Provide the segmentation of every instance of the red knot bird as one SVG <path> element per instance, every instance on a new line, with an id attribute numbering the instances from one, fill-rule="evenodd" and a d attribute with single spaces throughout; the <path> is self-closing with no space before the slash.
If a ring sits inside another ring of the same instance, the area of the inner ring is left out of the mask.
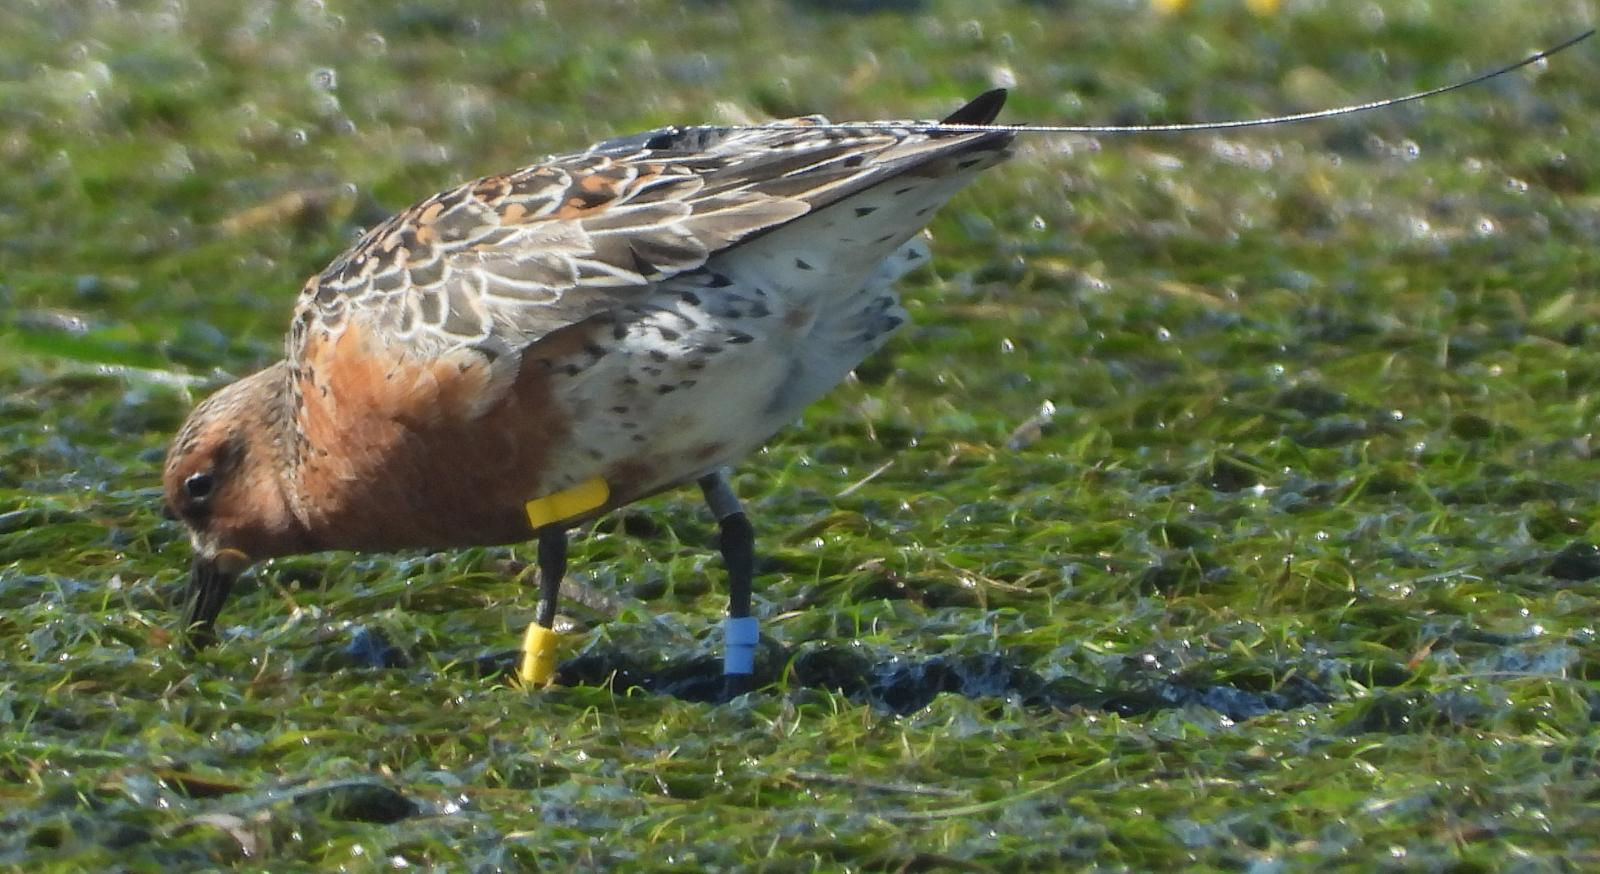
<path id="1" fill-rule="evenodd" d="M 545 685 L 554 674 L 554 623 L 570 527 L 675 486 L 696 482 L 719 525 L 731 599 L 724 632 L 724 673 L 730 693 L 749 688 L 758 633 L 751 607 L 754 530 L 723 473 L 834 386 L 906 321 L 892 283 L 927 255 L 916 235 L 937 209 L 981 171 L 1005 159 L 1015 133 L 1148 133 L 1240 128 L 1335 117 L 1427 99 L 1526 67 L 1591 37 L 1592 29 L 1506 67 L 1406 96 L 1272 118 L 1150 125 L 994 125 L 1006 92 L 988 91 L 940 122 L 831 123 L 817 115 L 756 126 L 665 128 L 602 142 L 586 150 L 436 194 L 371 230 L 301 290 L 283 360 L 223 389 L 198 406 L 173 441 L 163 474 L 167 509 L 188 527 L 194 549 L 185 627 L 192 644 L 206 644 L 235 577 L 256 560 L 322 550 L 436 549 L 538 540 L 539 601 L 524 644 L 520 676 L 527 685 Z"/>
<path id="2" fill-rule="evenodd" d="M 165 504 L 190 532 L 194 551 L 185 620 L 190 642 L 206 644 L 235 578 L 256 560 L 326 550 L 378 551 L 538 542 L 539 593 L 536 616 L 523 643 L 522 681 L 543 686 L 554 675 L 554 623 L 570 527 L 667 489 L 694 481 L 719 524 L 731 600 L 724 631 L 726 685 L 733 694 L 749 688 L 758 629 L 751 608 L 754 531 L 724 473 L 838 383 L 907 320 L 892 283 L 928 255 L 918 233 L 953 194 L 1007 155 L 1013 131 L 937 128 L 992 123 L 1006 97 L 999 89 L 982 94 L 941 122 L 834 124 L 814 115 L 755 127 L 672 127 L 624 137 L 435 194 L 374 228 L 302 288 L 292 320 L 284 359 L 215 393 L 196 408 L 171 445 L 164 472 Z"/>

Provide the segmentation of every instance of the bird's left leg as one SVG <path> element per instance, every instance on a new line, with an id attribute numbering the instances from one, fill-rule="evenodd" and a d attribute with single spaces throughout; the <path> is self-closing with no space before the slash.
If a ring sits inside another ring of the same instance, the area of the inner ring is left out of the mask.
<path id="1" fill-rule="evenodd" d="M 754 556 L 754 529 L 722 470 L 700 477 L 698 482 L 707 504 L 720 527 L 720 548 L 728 574 L 729 602 L 728 616 L 724 621 L 724 674 L 725 696 L 730 698 L 751 691 L 754 685 L 754 657 L 759 635 L 757 619 L 751 614 Z"/>

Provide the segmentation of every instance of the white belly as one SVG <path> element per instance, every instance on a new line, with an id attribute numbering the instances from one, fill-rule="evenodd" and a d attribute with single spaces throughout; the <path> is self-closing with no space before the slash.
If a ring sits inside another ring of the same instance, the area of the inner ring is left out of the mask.
<path id="1" fill-rule="evenodd" d="M 840 382 L 907 320 L 890 283 L 901 273 L 927 256 L 919 241 L 903 247 L 851 290 L 828 294 L 796 294 L 766 283 L 715 275 L 688 283 L 668 283 L 644 305 L 629 310 L 623 324 L 600 331 L 592 340 L 606 351 L 589 366 L 561 383 L 557 396 L 572 427 L 572 438 L 552 462 L 561 479 L 547 483 L 552 491 L 601 475 L 615 495 L 625 500 L 662 490 L 730 464 L 755 450 Z"/>

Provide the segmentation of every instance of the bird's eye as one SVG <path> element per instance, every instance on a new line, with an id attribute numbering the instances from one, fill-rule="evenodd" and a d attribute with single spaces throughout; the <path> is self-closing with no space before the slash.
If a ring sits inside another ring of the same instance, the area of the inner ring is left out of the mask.
<path id="1" fill-rule="evenodd" d="M 192 500 L 199 501 L 208 498 L 212 493 L 214 486 L 214 480 L 211 474 L 202 472 L 193 474 L 184 480 L 184 489 L 187 496 Z"/>

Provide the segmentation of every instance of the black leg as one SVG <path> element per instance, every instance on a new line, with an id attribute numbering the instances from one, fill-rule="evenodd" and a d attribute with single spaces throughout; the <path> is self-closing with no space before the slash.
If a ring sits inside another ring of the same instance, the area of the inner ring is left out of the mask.
<path id="1" fill-rule="evenodd" d="M 552 525 L 539 530 L 537 556 L 540 590 L 536 619 L 537 623 L 546 628 L 553 628 L 557 613 L 560 586 L 565 574 L 567 561 L 567 540 L 565 530 Z"/>
<path id="2" fill-rule="evenodd" d="M 757 623 L 751 612 L 754 560 L 754 528 L 721 471 L 701 477 L 699 483 L 708 506 L 718 521 L 720 529 L 720 546 L 729 580 L 729 612 L 724 625 L 725 647 L 724 672 L 725 696 L 730 698 L 750 691 L 754 688 L 753 673 L 754 653 L 758 637 Z"/>
<path id="3" fill-rule="evenodd" d="M 567 543 L 565 530 L 556 525 L 547 525 L 538 531 L 539 599 L 534 623 L 529 626 L 524 643 L 519 677 L 524 685 L 539 688 L 549 685 L 555 674 L 556 642 L 553 627 L 557 613 L 560 586 L 565 573 Z"/>

